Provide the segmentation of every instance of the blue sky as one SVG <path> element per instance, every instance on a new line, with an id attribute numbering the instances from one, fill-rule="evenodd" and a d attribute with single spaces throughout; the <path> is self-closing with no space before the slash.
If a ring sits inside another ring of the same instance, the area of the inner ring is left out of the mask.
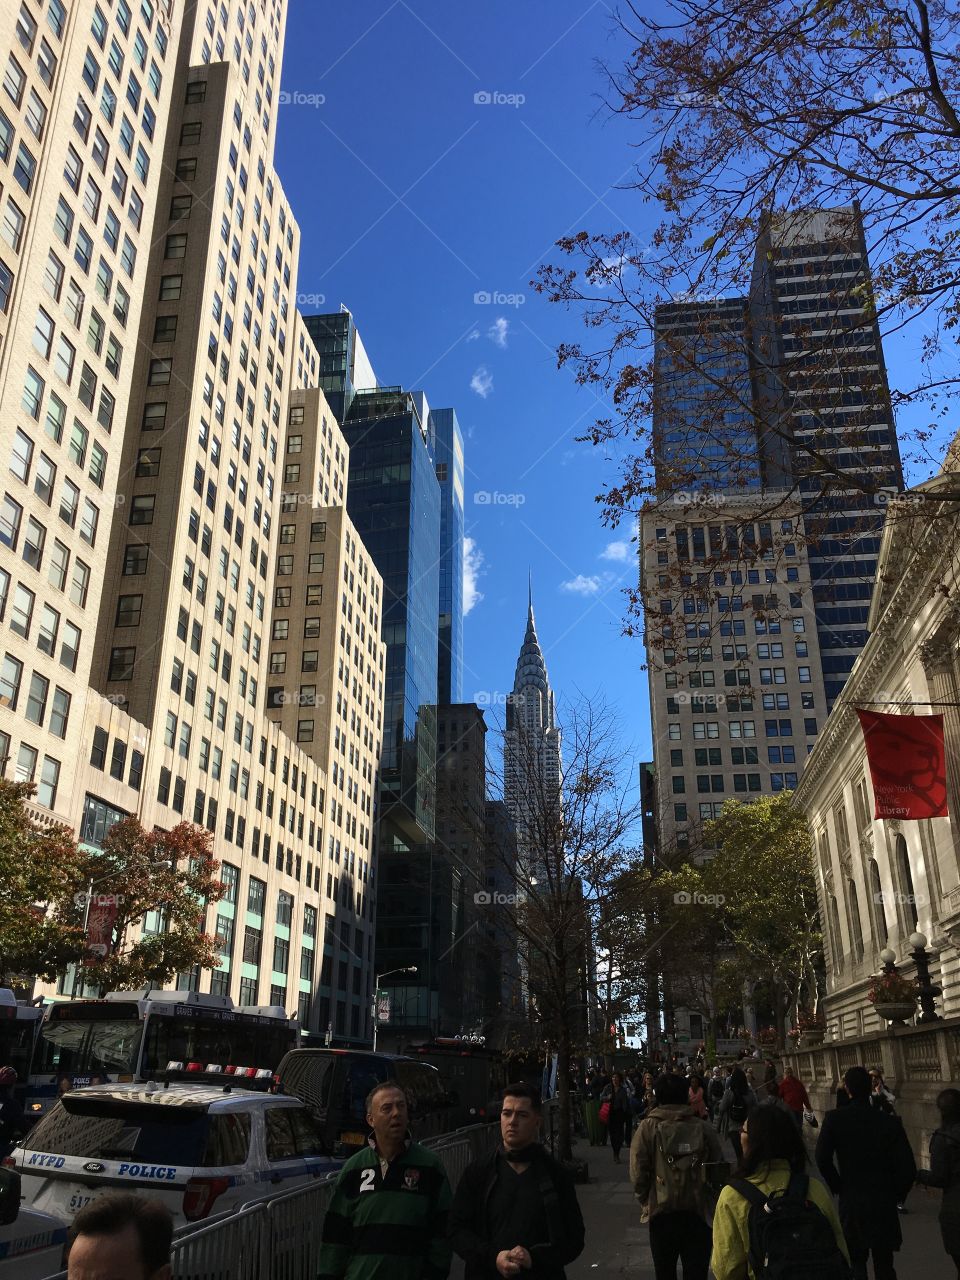
<path id="1" fill-rule="evenodd" d="M 474 597 L 465 628 L 464 697 L 501 713 L 524 630 L 528 568 L 532 571 L 538 630 L 558 696 L 601 693 L 616 704 L 635 761 L 650 754 L 649 712 L 641 642 L 621 636 L 624 586 L 636 577 L 632 527 L 604 529 L 594 497 L 617 473 L 615 461 L 575 439 L 606 408 L 555 364 L 554 348 L 585 333 L 578 315 L 548 304 L 529 288 L 539 262 L 558 258 L 552 244 L 564 233 L 629 229 L 642 241 L 650 234 L 655 213 L 621 185 L 649 153 L 636 129 L 604 111 L 601 59 L 618 66 L 626 51 L 603 0 L 489 0 L 469 6 L 433 0 L 364 0 L 355 6 L 290 0 L 277 164 L 302 228 L 300 284 L 302 310 L 352 309 L 380 381 L 425 390 L 431 405 L 456 407 L 466 439 L 466 528 L 473 552 Z M 885 346 L 892 381 L 911 374 L 915 334 Z M 928 420 L 916 409 L 910 425 Z"/>
<path id="2" fill-rule="evenodd" d="M 634 194 L 614 189 L 636 159 L 628 130 L 602 112 L 599 58 L 616 56 L 608 6 L 569 0 L 490 0 L 469 7 L 432 0 L 370 0 L 353 6 L 290 0 L 276 164 L 303 231 L 299 286 L 305 311 L 351 308 L 380 381 L 425 390 L 431 405 L 455 407 L 466 439 L 466 529 L 474 550 L 476 598 L 465 623 L 464 697 L 494 705 L 510 689 L 525 622 L 528 566 L 532 572 L 538 630 L 558 697 L 600 692 L 617 704 L 637 761 L 649 754 L 649 716 L 641 643 L 621 636 L 624 586 L 636 577 L 632 527 L 604 529 L 594 497 L 616 470 L 598 449 L 575 440 L 604 408 L 554 361 L 557 342 L 580 337 L 580 319 L 535 296 L 528 283 L 560 235 L 583 228 L 643 230 L 648 215 Z"/>

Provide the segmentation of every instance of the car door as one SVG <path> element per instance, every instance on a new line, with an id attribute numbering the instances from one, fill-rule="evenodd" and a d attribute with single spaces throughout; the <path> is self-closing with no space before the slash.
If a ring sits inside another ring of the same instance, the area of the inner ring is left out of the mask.
<path id="1" fill-rule="evenodd" d="M 264 1122 L 265 1164 L 262 1180 L 268 1188 L 276 1190 L 294 1186 L 308 1179 L 307 1164 L 291 1119 L 294 1108 L 278 1105 L 265 1108 Z"/>
<path id="2" fill-rule="evenodd" d="M 338 1171 L 342 1166 L 343 1160 L 331 1158 L 326 1151 L 323 1138 L 309 1112 L 306 1108 L 290 1108 L 289 1115 L 298 1152 L 303 1156 L 307 1171 L 314 1178 L 325 1176 Z"/>

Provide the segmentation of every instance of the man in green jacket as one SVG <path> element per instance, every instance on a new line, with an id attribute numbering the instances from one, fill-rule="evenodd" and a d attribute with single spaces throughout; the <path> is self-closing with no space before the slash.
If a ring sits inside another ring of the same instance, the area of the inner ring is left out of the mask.
<path id="1" fill-rule="evenodd" d="M 403 1090 L 394 1082 L 379 1083 L 366 1098 L 367 1122 L 373 1130 L 368 1147 L 351 1157 L 342 1168 L 324 1221 L 318 1280 L 447 1280 L 451 1262 L 451 1249 L 447 1236 L 447 1218 L 452 1196 L 445 1170 L 435 1153 L 411 1141 L 408 1135 L 408 1104 Z"/>

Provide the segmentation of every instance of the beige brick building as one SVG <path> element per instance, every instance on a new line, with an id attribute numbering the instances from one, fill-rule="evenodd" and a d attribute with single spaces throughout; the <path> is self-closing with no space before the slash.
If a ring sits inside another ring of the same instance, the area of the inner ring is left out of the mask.
<path id="1" fill-rule="evenodd" d="M 378 581 L 344 514 L 347 457 L 331 414 L 310 487 L 297 486 L 297 526 L 327 523 L 331 569 L 318 579 L 306 562 L 290 575 L 291 608 L 276 605 L 282 536 L 290 392 L 316 379 L 318 358 L 295 309 L 299 230 L 272 165 L 286 6 L 282 1 L 24 0 L 0 12 L 0 55 L 7 67 L 0 119 L 0 285 L 0 389 L 6 468 L 0 525 L 3 619 L 0 679 L 0 754 L 9 758 L 8 775 L 38 781 L 37 812 L 69 822 L 94 846 L 119 814 L 135 812 L 147 826 L 193 821 L 211 829 L 229 892 L 207 921 L 222 940 L 223 968 L 180 980 L 246 1004 L 281 1004 L 312 1029 L 359 1042 L 369 1034 L 373 906 L 373 783 L 383 714 Z M 266 710 L 275 623 L 300 628 L 294 695 L 313 688 L 312 717 L 291 700 L 277 717 Z M 350 660 L 342 670 L 341 613 L 352 628 Z M 322 395 L 311 400 L 322 422 Z"/>
<path id="2" fill-rule="evenodd" d="M 724 801 L 794 789 L 826 711 L 802 522 L 795 503 L 769 494 L 715 498 L 706 506 L 675 505 L 676 517 L 667 502 L 645 512 L 641 524 L 642 586 L 647 614 L 648 667 L 656 781 L 657 846 L 662 856 L 702 851 L 702 824 L 718 814 Z"/>

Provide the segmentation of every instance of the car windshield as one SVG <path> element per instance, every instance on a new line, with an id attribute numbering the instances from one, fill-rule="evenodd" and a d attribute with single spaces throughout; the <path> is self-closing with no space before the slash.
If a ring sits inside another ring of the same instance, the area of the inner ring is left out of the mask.
<path id="1" fill-rule="evenodd" d="M 136 1067 L 143 1025 L 139 1018 L 95 1021 L 59 1019 L 44 1026 L 41 1036 L 38 1072 L 77 1075 L 98 1072 L 133 1074 Z"/>
<path id="2" fill-rule="evenodd" d="M 70 1156 L 127 1161 L 134 1159 L 169 1165 L 202 1165 L 207 1144 L 209 1116 L 205 1108 L 164 1104 L 130 1103 L 121 1100 L 88 1097 L 79 1094 L 63 1099 L 33 1127 L 22 1143 L 24 1151 Z"/>

